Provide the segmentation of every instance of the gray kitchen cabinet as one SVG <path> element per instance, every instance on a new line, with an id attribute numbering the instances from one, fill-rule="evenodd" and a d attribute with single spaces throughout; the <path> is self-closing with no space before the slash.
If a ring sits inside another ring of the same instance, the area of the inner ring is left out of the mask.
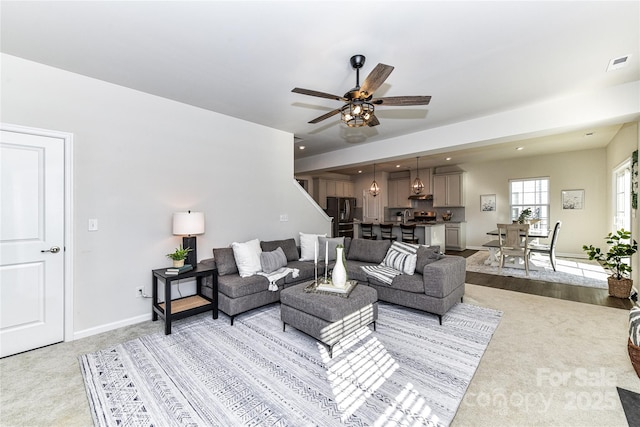
<path id="1" fill-rule="evenodd" d="M 446 249 L 451 250 L 457 250 L 461 251 L 466 249 L 466 223 L 445 223 L 445 245 Z"/>
<path id="2" fill-rule="evenodd" d="M 337 196 L 337 192 L 336 190 L 337 188 L 336 181 L 330 180 L 321 180 L 324 182 L 326 189 L 326 193 L 327 197 L 333 197 Z"/>
<path id="3" fill-rule="evenodd" d="M 461 171 L 454 173 L 433 175 L 433 207 L 464 207 L 464 175 Z"/>
<path id="4" fill-rule="evenodd" d="M 340 197 L 355 197 L 354 183 L 350 181 L 335 181 L 335 196 Z"/>
<path id="5" fill-rule="evenodd" d="M 326 209 L 327 207 L 327 197 L 355 197 L 355 187 L 353 182 L 344 180 L 338 180 L 318 178 L 314 178 L 313 198 L 321 208 Z"/>
<path id="6" fill-rule="evenodd" d="M 327 207 L 327 196 L 326 180 L 317 178 L 313 178 L 313 198 L 318 204 L 321 208 L 326 209 Z"/>
<path id="7" fill-rule="evenodd" d="M 388 180 L 388 207 L 393 208 L 411 208 L 411 202 L 408 198 L 411 193 L 411 182 L 409 178 L 403 178 L 401 179 L 392 179 Z"/>

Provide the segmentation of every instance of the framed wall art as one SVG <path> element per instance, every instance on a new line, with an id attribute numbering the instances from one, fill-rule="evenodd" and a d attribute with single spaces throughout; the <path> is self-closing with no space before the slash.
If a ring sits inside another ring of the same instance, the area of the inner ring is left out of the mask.
<path id="1" fill-rule="evenodd" d="M 496 211 L 496 194 L 486 194 L 480 196 L 480 208 L 482 212 L 487 212 Z"/>
<path id="2" fill-rule="evenodd" d="M 567 210 L 578 210 L 584 208 L 584 202 L 585 190 L 562 190 L 562 209 Z"/>

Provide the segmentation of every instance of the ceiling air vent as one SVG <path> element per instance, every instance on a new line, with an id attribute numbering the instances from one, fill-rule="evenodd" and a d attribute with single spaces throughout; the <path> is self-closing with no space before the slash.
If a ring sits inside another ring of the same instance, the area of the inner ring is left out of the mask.
<path id="1" fill-rule="evenodd" d="M 612 71 L 623 67 L 627 64 L 628 60 L 631 55 L 626 55 L 624 56 L 612 59 L 610 61 L 607 68 L 607 71 Z"/>

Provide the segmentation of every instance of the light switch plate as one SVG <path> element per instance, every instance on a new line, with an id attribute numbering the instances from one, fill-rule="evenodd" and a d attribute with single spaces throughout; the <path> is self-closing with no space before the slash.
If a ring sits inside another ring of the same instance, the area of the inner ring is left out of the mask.
<path id="1" fill-rule="evenodd" d="M 288 215 L 289 214 L 280 214 L 280 220 L 281 222 L 285 222 L 289 220 Z"/>
<path id="2" fill-rule="evenodd" d="M 88 231 L 97 231 L 98 229 L 98 220 L 96 219 L 89 219 L 88 222 Z"/>

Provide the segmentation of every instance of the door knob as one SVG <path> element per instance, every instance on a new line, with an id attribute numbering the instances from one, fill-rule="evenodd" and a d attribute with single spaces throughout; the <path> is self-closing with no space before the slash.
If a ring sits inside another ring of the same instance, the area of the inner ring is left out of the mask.
<path id="1" fill-rule="evenodd" d="M 42 253 L 47 252 L 56 253 L 60 252 L 60 247 L 56 246 L 54 246 L 49 249 L 50 250 L 41 250 Z"/>

